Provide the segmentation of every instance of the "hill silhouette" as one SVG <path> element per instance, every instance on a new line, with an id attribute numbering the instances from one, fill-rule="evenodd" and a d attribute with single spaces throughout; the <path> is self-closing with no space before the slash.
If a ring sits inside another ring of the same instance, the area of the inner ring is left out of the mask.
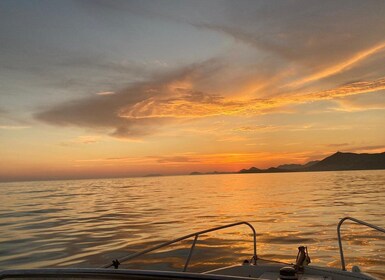
<path id="1" fill-rule="evenodd" d="M 309 171 L 330 171 L 337 170 L 364 170 L 381 169 L 385 169 L 385 152 L 382 153 L 372 154 L 363 153 L 365 154 L 346 153 L 338 152 L 326 158 L 307 168 L 305 168 Z"/>
<path id="2" fill-rule="evenodd" d="M 331 171 L 354 170 L 364 170 L 385 169 L 385 152 L 381 153 L 371 154 L 364 153 L 360 154 L 345 152 L 347 153 L 340 152 L 336 152 L 336 153 L 322 160 L 318 161 L 311 161 L 303 165 L 299 164 L 284 164 L 277 167 L 272 167 L 265 169 L 259 169 L 255 167 L 252 167 L 248 169 L 243 169 L 237 172 L 239 173 L 264 173 L 287 172 L 295 172 L 318 171 Z"/>
<path id="3" fill-rule="evenodd" d="M 190 175 L 219 174 L 248 173 L 266 173 L 289 172 L 298 172 L 321 171 L 332 171 L 355 170 L 368 170 L 385 169 L 385 152 L 372 154 L 364 153 L 359 154 L 347 152 L 337 152 L 330 156 L 318 161 L 311 161 L 305 164 L 285 164 L 265 169 L 260 169 L 256 167 L 252 167 L 248 169 L 243 169 L 236 172 L 208 172 L 204 173 L 198 172 L 191 172 Z"/>
<path id="4" fill-rule="evenodd" d="M 319 162 L 321 161 L 317 160 L 315 161 L 311 161 L 303 165 L 299 164 L 284 164 L 277 167 L 279 169 L 295 171 L 302 170 L 310 167 Z"/>
<path id="5" fill-rule="evenodd" d="M 243 169 L 238 172 L 240 173 L 259 173 L 264 171 L 255 167 L 252 167 L 248 169 Z"/>

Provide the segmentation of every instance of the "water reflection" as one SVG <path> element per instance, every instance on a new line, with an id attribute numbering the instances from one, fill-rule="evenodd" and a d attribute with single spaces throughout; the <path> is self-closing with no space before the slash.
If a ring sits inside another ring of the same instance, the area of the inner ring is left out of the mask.
<path id="1" fill-rule="evenodd" d="M 385 171 L 350 171 L 346 172 L 295 173 L 283 174 L 246 174 L 100 180 L 16 183 L 1 184 L 2 189 L 0 211 L 0 223 L 2 232 L 0 236 L 0 268 L 26 268 L 60 266 L 98 267 L 114 259 L 164 241 L 196 231 L 243 220 L 253 223 L 258 233 L 258 250 L 263 257 L 290 262 L 294 261 L 298 244 L 308 245 L 313 262 L 325 265 L 340 266 L 336 235 L 336 225 L 339 218 L 349 215 L 384 227 L 385 191 Z M 198 271 L 241 262 L 252 255 L 251 239 L 247 226 L 205 236 L 200 239 L 192 260 L 191 269 Z M 385 238 L 369 229 L 347 223 L 343 228 L 344 243 L 348 263 L 362 266 L 368 271 L 380 273 L 385 276 L 384 261 Z M 190 242 L 179 244 L 165 251 L 160 251 L 128 264 L 129 267 L 180 269 L 183 265 L 190 246 Z"/>

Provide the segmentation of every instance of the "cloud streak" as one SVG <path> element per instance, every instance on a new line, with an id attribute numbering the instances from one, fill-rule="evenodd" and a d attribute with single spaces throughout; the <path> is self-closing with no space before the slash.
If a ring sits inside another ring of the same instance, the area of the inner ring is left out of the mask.
<path id="1" fill-rule="evenodd" d="M 9 130 L 20 130 L 30 128 L 29 126 L 25 126 L 11 125 L 0 125 L 0 129 Z"/>
<path id="2" fill-rule="evenodd" d="M 112 94 L 102 94 L 59 104 L 35 115 L 38 120 L 51 124 L 61 126 L 77 126 L 81 127 L 106 130 L 111 136 L 129 138 L 141 137 L 155 133 L 164 125 L 176 122 L 181 119 L 201 118 L 217 116 L 253 116 L 275 112 L 276 110 L 287 106 L 362 94 L 385 89 L 385 78 L 369 81 L 354 82 L 326 90 L 307 93 L 282 93 L 278 96 L 269 98 L 260 98 L 238 99 L 208 93 L 201 90 L 200 86 L 202 81 L 207 83 L 207 77 L 213 73 L 220 73 L 226 64 L 218 60 L 209 60 L 204 62 L 183 67 L 159 76 L 150 81 L 138 83 L 132 86 Z M 218 81 L 211 81 L 215 85 Z"/>
<path id="3" fill-rule="evenodd" d="M 237 18 L 236 22 L 220 20 L 206 21 L 191 24 L 198 28 L 213 31 L 231 38 L 240 43 L 253 49 L 272 65 L 277 61 L 281 64 L 279 71 L 284 70 L 286 65 L 291 70 L 292 74 L 285 84 L 279 85 L 292 88 L 303 87 L 330 77 L 337 81 L 337 76 L 360 65 L 375 55 L 383 53 L 385 46 L 384 37 L 378 34 L 383 34 L 384 18 L 372 12 L 376 10 L 383 10 L 383 6 L 376 2 L 366 7 L 365 11 L 359 11 L 367 16 L 365 21 L 356 18 L 360 4 L 348 11 L 342 2 L 338 4 L 326 1 L 322 3 L 301 3 L 301 13 L 298 12 L 298 6 L 287 3 L 273 9 L 274 3 L 259 6 L 250 4 L 248 9 L 235 6 L 229 12 L 230 17 Z M 335 13 L 330 13 L 331 10 L 340 11 Z"/>
<path id="4" fill-rule="evenodd" d="M 221 115 L 255 115 L 269 113 L 270 110 L 288 105 L 298 104 L 323 100 L 328 100 L 348 96 L 372 92 L 385 89 L 385 79 L 379 79 L 374 81 L 356 82 L 327 90 L 316 92 L 279 97 L 267 99 L 229 100 L 219 96 L 205 95 L 201 93 L 191 93 L 183 95 L 179 98 L 159 100 L 151 98 L 144 101 L 122 112 L 121 116 L 130 119 L 165 118 L 163 117 L 176 118 L 192 118 L 207 117 Z M 190 94 L 200 97 L 192 99 Z"/>
<path id="5" fill-rule="evenodd" d="M 317 81 L 322 79 L 339 73 L 349 68 L 371 56 L 375 54 L 384 50 L 385 48 L 385 42 L 381 42 L 381 43 L 375 46 L 368 49 L 358 52 L 348 59 L 344 61 L 326 68 L 316 73 L 312 74 L 297 81 L 291 83 L 287 86 L 296 87 L 301 86 L 310 82 Z"/>
<path id="6" fill-rule="evenodd" d="M 111 91 L 106 91 L 104 92 L 97 92 L 96 95 L 111 95 L 116 93 Z"/>
<path id="7" fill-rule="evenodd" d="M 178 70 L 159 75 L 151 81 L 145 82 L 139 82 L 129 87 L 112 94 L 96 95 L 76 100 L 73 100 L 59 104 L 35 114 L 36 119 L 52 125 L 61 126 L 73 126 L 89 128 L 98 130 L 102 129 L 112 136 L 125 138 L 138 137 L 154 133 L 163 123 L 172 121 L 171 115 L 149 118 L 145 117 L 135 117 L 136 112 L 140 112 L 141 116 L 145 113 L 147 116 L 156 115 L 156 108 L 150 104 L 164 103 L 171 104 L 170 102 L 182 98 L 177 96 L 188 96 L 184 99 L 194 102 L 197 100 L 208 103 L 211 97 L 207 97 L 198 93 L 192 92 L 186 95 L 186 86 L 193 81 L 194 83 L 198 82 L 208 74 L 215 70 L 216 64 L 214 60 L 210 60 L 205 62 L 188 66 Z"/>
<path id="8" fill-rule="evenodd" d="M 188 172 L 205 169 L 208 171 L 214 171 L 218 166 L 221 170 L 236 171 L 245 167 L 249 167 L 252 165 L 263 168 L 273 166 L 281 162 L 289 162 L 306 163 L 316 155 L 312 152 L 305 151 L 301 152 L 282 152 L 278 153 L 272 152 L 258 152 L 222 153 L 212 153 L 208 154 L 196 153 L 184 153 L 168 155 L 169 156 L 155 155 L 138 157 L 102 158 L 76 160 L 75 164 L 85 167 L 90 166 L 104 166 L 108 167 L 115 166 L 122 167 L 139 166 L 143 168 L 147 166 L 157 166 L 160 168 L 181 167 Z"/>

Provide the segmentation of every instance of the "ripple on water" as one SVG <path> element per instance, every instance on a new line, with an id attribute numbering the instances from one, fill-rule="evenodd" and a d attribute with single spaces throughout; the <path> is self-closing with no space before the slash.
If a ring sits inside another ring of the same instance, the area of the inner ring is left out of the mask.
<path id="1" fill-rule="evenodd" d="M 12 183 L 1 184 L 3 198 L 0 207 L 0 224 L 2 231 L 0 239 L 0 268 L 58 266 L 100 267 L 111 260 L 195 231 L 244 220 L 252 223 L 257 230 L 258 250 L 261 257 L 294 262 L 298 245 L 308 245 L 313 262 L 339 267 L 339 256 L 336 235 L 336 224 L 340 218 L 349 215 L 383 226 L 385 205 L 385 171 L 355 171 L 351 172 L 327 172 L 282 174 L 243 174 L 149 178 Z M 238 263 L 252 255 L 251 231 L 245 226 L 200 236 L 193 256 L 191 270 L 198 271 Z M 368 271 L 385 277 L 384 258 L 385 236 L 347 223 L 343 226 L 344 248 L 349 262 L 360 265 Z M 191 245 L 191 239 L 128 264 L 129 267 L 180 269 Z"/>

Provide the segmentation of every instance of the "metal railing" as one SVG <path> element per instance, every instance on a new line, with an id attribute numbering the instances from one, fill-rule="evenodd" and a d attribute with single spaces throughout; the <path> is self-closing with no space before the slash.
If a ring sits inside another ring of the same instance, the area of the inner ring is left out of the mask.
<path id="1" fill-rule="evenodd" d="M 117 267 L 120 264 L 126 261 L 130 260 L 158 249 L 189 238 L 194 237 L 191 247 L 184 266 L 183 272 L 187 271 L 188 266 L 190 262 L 195 246 L 199 236 L 200 235 L 211 232 L 240 225 L 246 225 L 252 230 L 253 234 L 253 251 L 254 251 L 252 259 L 255 265 L 256 264 L 257 258 L 256 236 L 256 232 L 254 228 L 250 223 L 246 222 L 238 222 L 205 230 L 186 235 L 176 239 L 162 243 L 158 245 L 133 254 L 129 255 L 118 260 L 114 260 L 112 264 L 105 265 L 101 268 L 109 268 L 113 266 Z"/>
<path id="2" fill-rule="evenodd" d="M 384 233 L 385 233 L 385 229 L 382 228 L 363 221 L 350 217 L 345 217 L 341 219 L 337 226 L 338 241 L 339 245 L 339 249 L 340 253 L 342 270 L 346 271 L 345 261 L 343 252 L 341 236 L 340 230 L 341 226 L 344 222 L 344 221 L 349 220 L 354 222 L 371 228 L 381 232 Z"/>

